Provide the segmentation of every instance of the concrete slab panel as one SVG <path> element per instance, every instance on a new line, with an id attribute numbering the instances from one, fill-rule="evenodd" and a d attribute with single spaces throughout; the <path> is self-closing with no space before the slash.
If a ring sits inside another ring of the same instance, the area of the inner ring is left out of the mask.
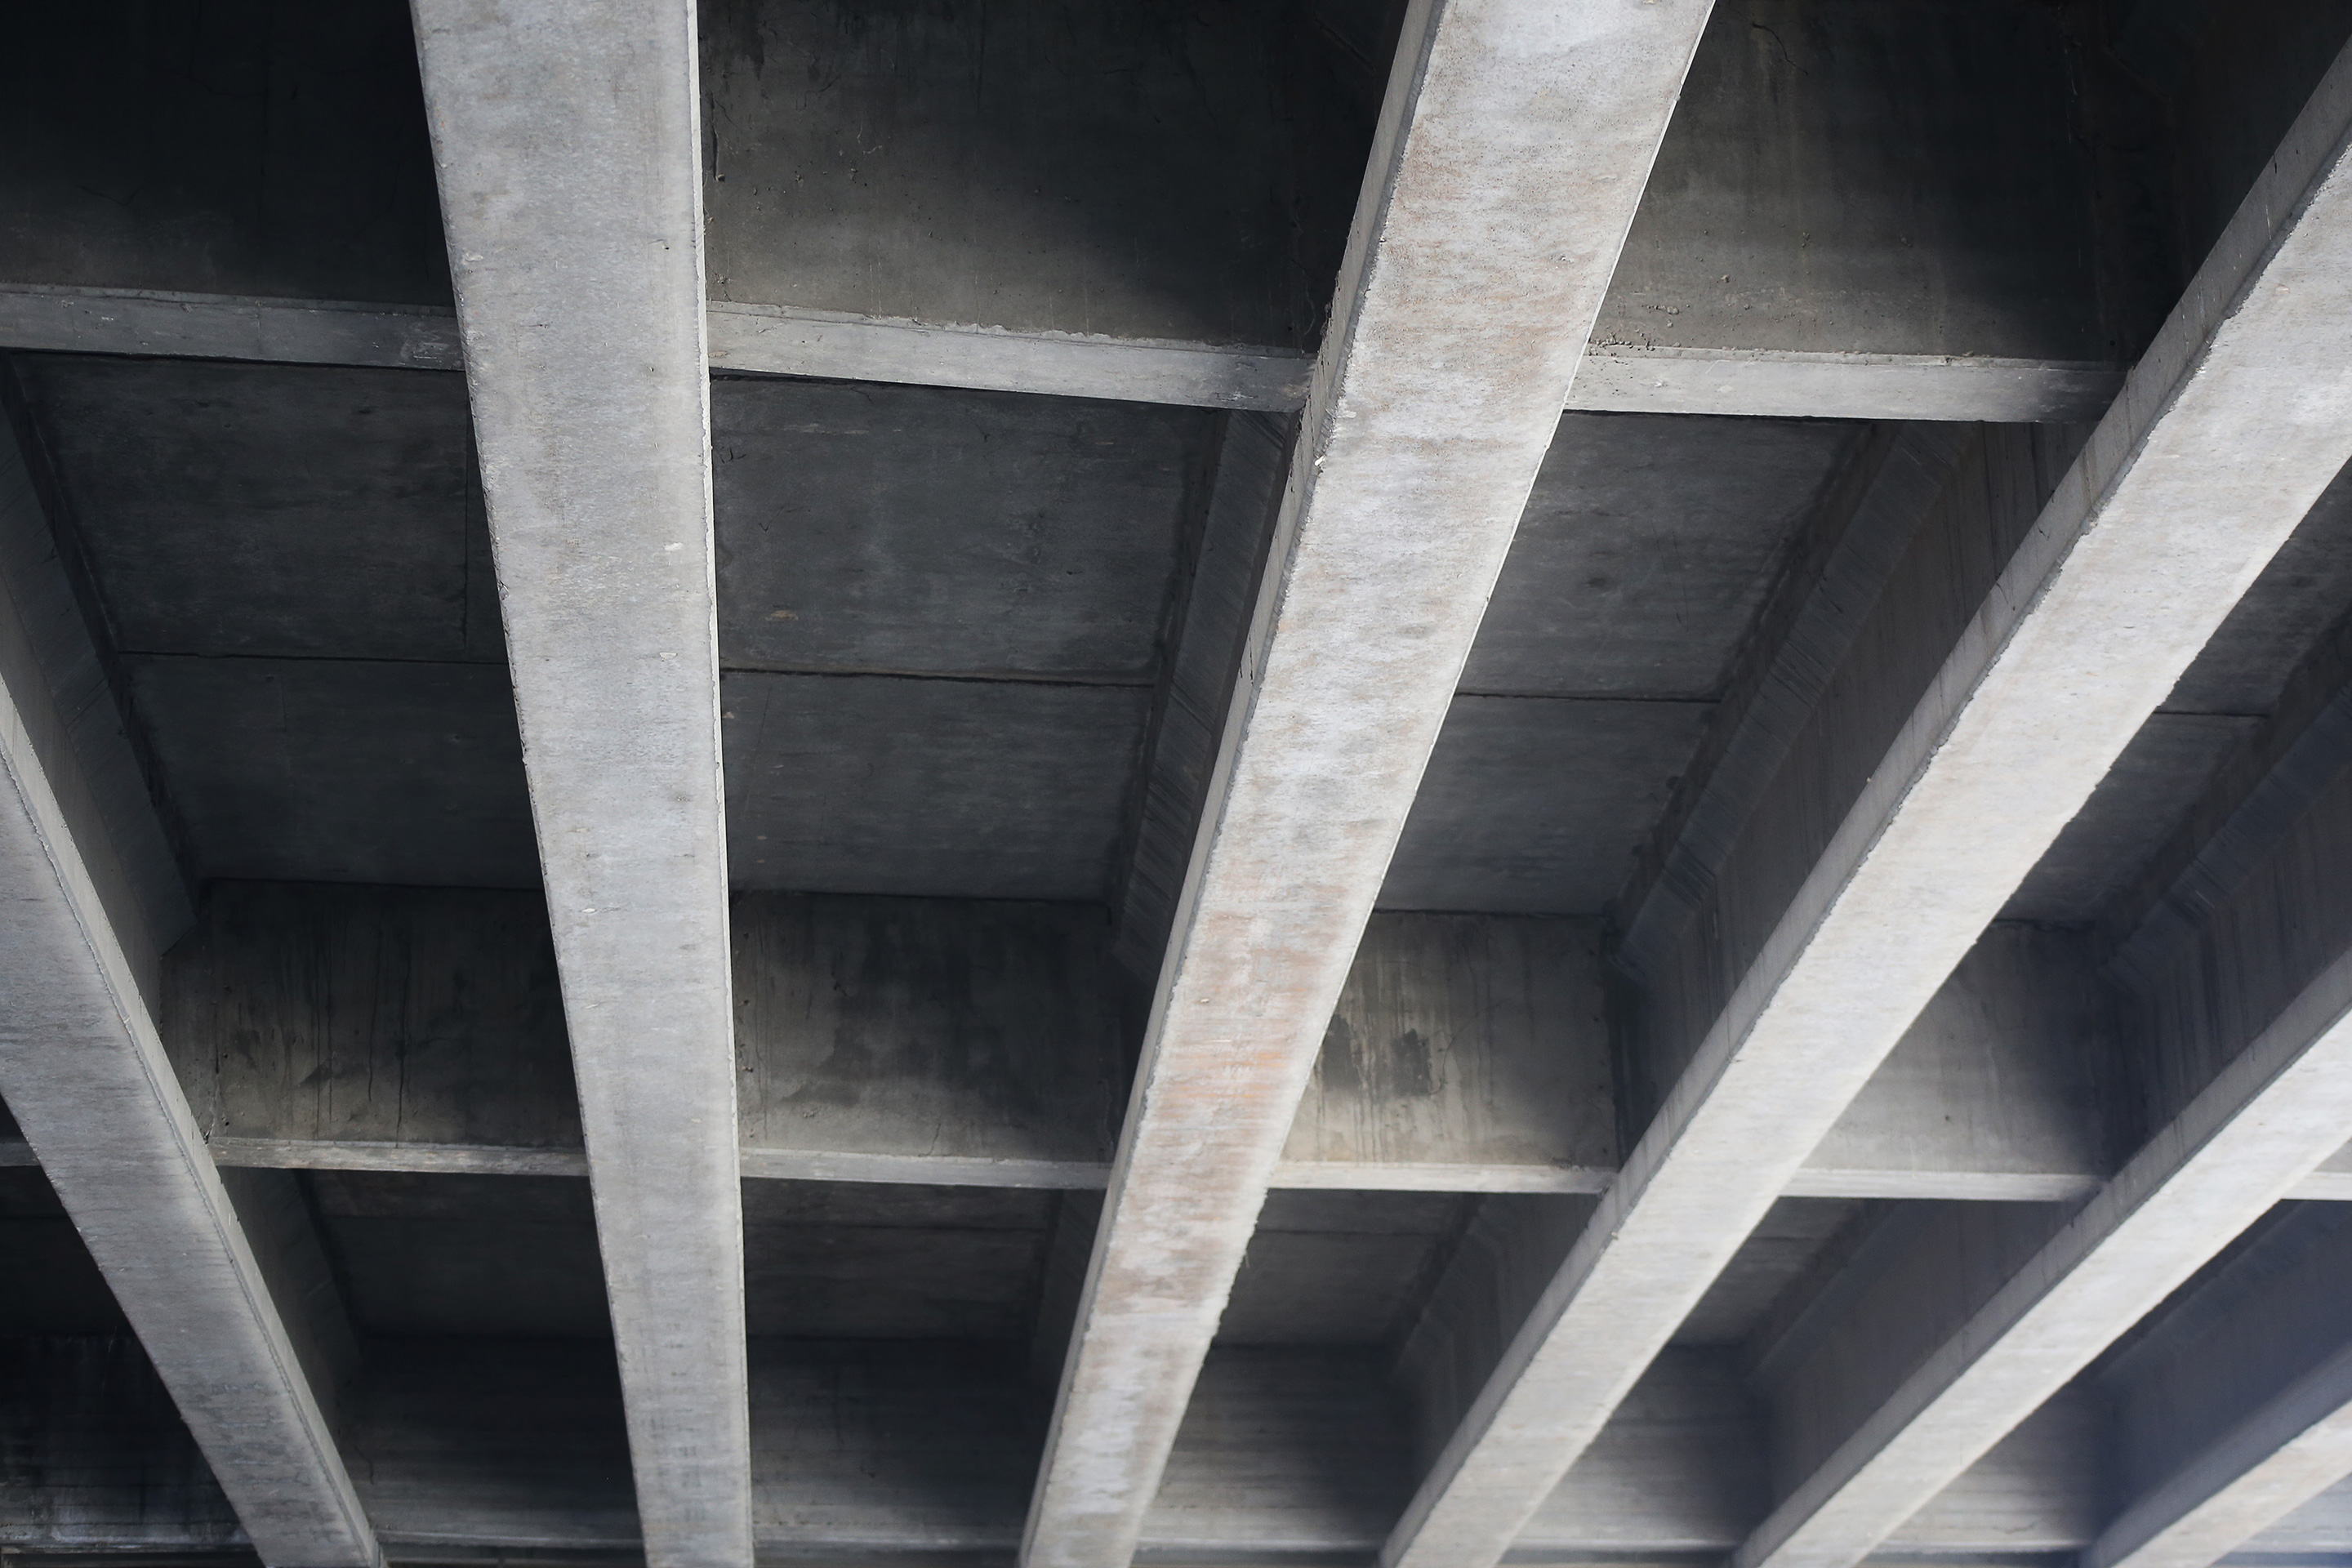
<path id="1" fill-rule="evenodd" d="M 150 737 L 200 876 L 499 888 L 535 888 L 540 879 L 510 689 L 504 666 L 150 657 L 127 660 L 134 710 Z"/>
<path id="2" fill-rule="evenodd" d="M 733 668 L 1039 675 L 1148 683 L 1152 678 L 1186 519 L 1195 508 L 1216 416 L 1204 411 L 907 386 L 719 379 L 712 394 L 721 664 Z"/>
<path id="3" fill-rule="evenodd" d="M 323 7 L 286 7 L 260 0 L 188 5 L 100 0 L 14 16 L 9 48 L 0 61 L 0 100 L 10 104 L 11 155 L 0 170 L 0 275 L 12 280 L 446 305 L 450 293 L 408 10 L 399 0 L 365 0 Z"/>
<path id="4" fill-rule="evenodd" d="M 1303 142 L 1351 111 L 1302 94 L 1285 8 L 1243 4 L 1097 5 L 1069 0 L 1008 7 L 905 1 L 846 9 L 821 0 L 726 0 L 700 13 L 710 298 L 950 322 L 1297 347 L 1317 326 L 1370 139 L 1370 116 L 1354 113 L 1353 158 L 1332 157 L 1325 192 L 1300 193 Z"/>
<path id="5" fill-rule="evenodd" d="M 1595 342 L 2126 361 L 2137 343 L 2116 351 L 2102 331 L 2097 293 L 2090 160 L 2075 127 L 2078 82 L 2059 13 L 2028 0 L 1734 0 L 1714 9 L 1593 335 Z"/>
<path id="6" fill-rule="evenodd" d="M 1774 563 L 1853 447 L 1857 429 L 1837 422 L 1570 413 L 1559 422 L 1461 681 L 1465 692 L 1707 698 L 1718 694 L 1729 663 L 1771 583 Z"/>
<path id="7" fill-rule="evenodd" d="M 1381 1346 L 1400 1336 L 1421 1302 L 1434 1267 L 1476 1199 L 1451 1194 L 1287 1191 L 1270 1192 L 1218 1331 L 1219 1345 Z"/>
<path id="8" fill-rule="evenodd" d="M 1664 807 L 1672 784 L 1694 752 L 1713 706 L 1701 702 L 1600 701 L 1467 696 L 1456 698 L 1430 763 L 1379 900 L 1387 909 L 1566 914 L 1601 914 L 1633 869 L 1633 853 Z"/>
<path id="9" fill-rule="evenodd" d="M 467 549 L 468 421 L 464 384 L 457 376 L 344 368 L 248 365 L 211 362 L 29 355 L 19 367 L 121 651 L 455 660 L 499 657 L 497 606 L 487 560 Z"/>
<path id="10" fill-rule="evenodd" d="M 1150 692 L 1130 688 L 730 673 L 723 680 L 730 876 L 737 888 L 957 897 L 1099 900 L 1106 896 L 1125 803 L 1140 747 Z"/>
<path id="11" fill-rule="evenodd" d="M 0 1339 L 0 1545 L 50 1551 L 192 1549 L 233 1552 L 247 1546 L 245 1534 L 138 1341 L 124 1333 L 111 1336 Z"/>

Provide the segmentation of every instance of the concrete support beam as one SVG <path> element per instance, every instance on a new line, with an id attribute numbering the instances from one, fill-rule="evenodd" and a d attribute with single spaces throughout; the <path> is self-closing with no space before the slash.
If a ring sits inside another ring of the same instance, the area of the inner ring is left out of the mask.
<path id="1" fill-rule="evenodd" d="M 2084 1568 L 2207 1568 L 2352 1473 L 2352 1347 L 2347 1347 L 2221 1437 L 2172 1481 L 2135 1500 L 2083 1554 Z"/>
<path id="2" fill-rule="evenodd" d="M 414 14 L 490 531 L 626 1406 L 637 1508 L 654 1568 L 746 1568 L 751 1555 L 751 1470 L 716 626 L 695 15 L 689 0 L 610 0 L 584 6 L 538 0 L 418 0 Z"/>
<path id="3" fill-rule="evenodd" d="M 213 886 L 195 930 L 164 963 L 160 1021 L 164 1044 L 215 1162 L 256 1168 L 580 1175 L 588 1170 L 544 908 L 535 894 L 225 881 Z M 1099 1189 L 1107 1183 L 1124 1076 L 1108 927 L 1097 912 L 1066 905 L 740 894 L 733 906 L 740 1156 L 746 1177 Z M 1598 1194 L 1619 1168 L 1616 1098 L 1597 926 L 1569 919 L 1379 913 L 1368 924 L 1273 1179 L 1276 1188 Z M 1790 1185 L 1790 1196 L 2015 1200 L 2087 1198 L 2116 1168 L 2098 1097 L 2112 1029 L 2081 945 L 2066 934 L 2002 924 L 1987 931 Z M 2352 1183 L 2324 1167 L 2295 1190 L 2305 1198 L 2352 1196 Z M 0 1165 L 31 1162 L 30 1149 L 0 1124 Z M 1444 1071 L 1425 1053 L 1445 1040 Z"/>
<path id="4" fill-rule="evenodd" d="M 2110 1510 L 2083 1561 L 2091 1568 L 2200 1568 L 2240 1551 L 2269 1557 L 2298 1549 L 2270 1529 L 2352 1471 L 2352 1339 L 2344 1330 L 2341 1303 L 2352 1273 L 2352 1214 L 2331 1206 L 2289 1204 L 2270 1213 L 2085 1378 L 2113 1411 L 2106 1446 L 2123 1507 Z M 2289 1527 L 2326 1538 L 2329 1526 L 2319 1510 Z"/>
<path id="5" fill-rule="evenodd" d="M 1112 1568 L 1129 1560 L 1389 860 L 1551 433 L 1708 9 L 1704 0 L 1647 5 L 1591 0 L 1562 11 L 1505 0 L 1454 0 L 1409 9 L 1235 695 L 1160 979 L 1023 1547 L 1031 1568 Z"/>
<path id="6" fill-rule="evenodd" d="M 2337 177 L 2352 69 L 2340 65 L 2323 87 L 1860 790 L 1834 835 L 1769 930 L 1586 1231 L 1423 1483 L 1385 1554 L 1391 1565 L 1455 1568 L 1495 1562 L 1961 958 L 2352 451 L 2351 310 L 2343 255 L 2352 241 L 2352 181 Z M 2291 1174 L 2254 1163 L 2238 1196 L 2282 1194 L 2326 1153 L 2296 1150 Z M 1884 1531 L 1876 1510 L 1821 1559 L 1850 1562 Z M 2316 1015 L 2297 1026 L 2307 1047 L 2326 1026 Z"/>
<path id="7" fill-rule="evenodd" d="M 11 431 L 0 426 L 0 876 L 10 894 L 0 909 L 0 976 L 9 1000 L 0 1022 L 0 1094 L 134 1329 L 263 1561 L 311 1568 L 365 1568 L 381 1555 L 337 1447 L 333 1408 L 351 1337 L 331 1290 L 317 1293 L 316 1237 L 255 1192 L 241 1220 L 164 1053 L 151 1010 L 158 957 L 187 921 L 186 899 L 47 531 L 33 475 Z"/>
<path id="8" fill-rule="evenodd" d="M 2139 1047 L 2153 1100 L 2187 1101 L 2078 1215 L 2043 1243 L 2044 1220 L 2006 1258 L 2000 1240 L 1981 1234 L 1915 1249 L 1891 1283 L 1783 1376 L 1784 1436 L 1811 1470 L 1738 1553 L 1741 1566 L 1857 1563 L 1948 1482 L 2282 1198 L 2305 1194 L 2317 1169 L 2337 1152 L 2352 1094 L 2352 899 L 2309 868 L 2334 863 L 2352 838 L 2352 690 L 2325 708 L 2216 831 L 2115 960 L 2115 973 L 2138 995 Z M 2181 1552 L 2309 1482 L 2279 1514 L 2344 1473 L 2313 1479 L 2315 1467 L 2344 1442 L 2316 1400 L 2323 1379 L 2154 1491 L 2122 1539 L 2165 1535 L 2178 1512 Z M 2264 1464 L 2282 1450 L 2272 1483 L 2232 1479 Z M 2178 1426 L 2178 1410 L 2152 1424 Z"/>
<path id="9" fill-rule="evenodd" d="M 714 371 L 945 386 L 1284 413 L 1303 407 L 1311 359 L 1292 350 L 992 329 L 715 300 L 708 306 L 709 362 Z M 2123 376 L 2118 366 L 2065 361 L 1593 343 L 1564 403 L 1572 410 L 2011 422 L 2088 421 L 2107 407 Z M 0 286 L 0 348 L 446 370 L 464 363 L 455 316 L 438 308 L 16 284 Z"/>

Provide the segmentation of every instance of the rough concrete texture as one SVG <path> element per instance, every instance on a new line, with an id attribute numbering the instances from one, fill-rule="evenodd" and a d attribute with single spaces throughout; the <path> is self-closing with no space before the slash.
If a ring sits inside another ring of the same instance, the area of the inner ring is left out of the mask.
<path id="1" fill-rule="evenodd" d="M 1229 343 L 1309 346 L 1329 289 L 1370 128 L 1369 116 L 1339 94 L 1318 36 L 1284 5 L 1148 4 L 1106 8 L 1068 0 L 1018 5 L 891 4 L 849 10 L 807 0 L 725 0 L 702 11 L 712 298 L 937 321 Z"/>
<path id="2" fill-rule="evenodd" d="M 37 757 L 29 737 L 56 731 L 57 720 L 39 714 L 48 697 L 10 658 L 8 699 L 0 716 L 0 763 L 8 780 L 0 817 L 0 855 L 13 896 L 0 908 L 0 939 L 11 1005 L 0 1026 L 0 1091 L 173 1398 L 247 1533 L 266 1558 L 327 1568 L 375 1568 L 381 1554 L 297 1347 L 175 1080 L 132 973 L 80 858 L 47 773 L 72 766 L 68 752 Z M 24 637 L 12 616 L 0 627 L 11 643 Z"/>
<path id="3" fill-rule="evenodd" d="M 1135 1551 L 1149 1504 L 1363 926 L 1564 399 L 1706 11 L 1704 4 L 1627 5 L 1603 0 L 1561 12 L 1475 1 L 1411 11 L 1305 421 L 1205 822 L 1160 983 L 1023 1549 L 1029 1568 L 1115 1568 Z"/>
<path id="4" fill-rule="evenodd" d="M 686 0 L 612 0 L 585 7 L 537 0 L 423 0 L 416 30 L 532 809 L 574 1061 L 628 1422 L 637 1506 L 651 1568 L 742 1568 L 751 1551 L 751 1470 L 731 996 L 693 5 Z"/>
<path id="5" fill-rule="evenodd" d="M 1597 342 L 2115 361 L 2134 352 L 2101 321 L 2095 267 L 2102 242 L 2077 121 L 2086 65 L 2070 65 L 2060 14 L 2030 0 L 1823 3 L 1813 0 L 1725 0 L 1710 22 L 1594 336 Z M 1884 61 L 1897 55 L 1906 62 L 1906 90 L 1884 91 Z"/>
<path id="6" fill-rule="evenodd" d="M 449 291 L 406 7 L 395 0 L 365 0 L 318 10 L 254 0 L 189 7 L 159 0 L 105 0 L 24 17 L 0 69 L 0 93 L 11 106 L 11 155 L 0 174 L 0 275 L 13 280 L 238 294 L 446 304 Z"/>
<path id="7" fill-rule="evenodd" d="M 1703 699 L 1719 695 L 1730 662 L 1790 543 L 1851 451 L 1855 432 L 1834 422 L 1747 420 L 1571 414 L 1559 421 L 1461 681 L 1465 693 Z"/>
<path id="8" fill-rule="evenodd" d="M 1466 695 L 1454 698 L 1380 894 L 1382 908 L 1593 915 L 1601 913 L 1633 872 L 1634 855 L 1689 763 L 1713 709 L 1706 702 L 1537 699 Z"/>
<path id="9" fill-rule="evenodd" d="M 713 386 L 714 486 L 719 521 L 720 658 L 729 668 L 1026 676 L 1145 685 L 1152 679 L 1182 534 L 1195 509 L 1213 416 L 1188 410 L 907 387 L 721 379 Z"/>
<path id="10" fill-rule="evenodd" d="M 2084 799 L 2350 455 L 2342 340 L 2352 324 L 2342 251 L 2352 242 L 2352 194 L 2337 163 L 2352 103 L 2352 63 L 2339 61 L 2097 431 L 1861 798 L 1670 1100 L 1401 1527 L 1391 1554 L 1403 1563 L 1496 1558 L 1616 1401 L 1769 1200 L 1726 1205 L 1728 1184 L 1768 1193 L 1794 1170 Z M 1820 1563 L 1858 1560 L 1983 1448 L 1927 1445 L 1901 1456 L 1905 1483 L 1824 1492 L 1792 1504 L 1745 1550 L 1748 1561 L 1806 1561 L 1808 1521 L 1821 1521 Z M 1643 1262 L 1651 1237 L 1674 1237 L 1673 1263 Z M 1638 1318 L 1648 1325 L 1638 1347 L 1621 1337 Z M 1980 1432 L 2006 1431 L 1987 1405 Z"/>
<path id="11" fill-rule="evenodd" d="M 1099 900 L 1108 894 L 1128 790 L 1140 747 L 1150 693 L 1137 688 L 730 673 L 724 679 L 730 875 L 738 886 L 755 889 L 960 897 Z"/>

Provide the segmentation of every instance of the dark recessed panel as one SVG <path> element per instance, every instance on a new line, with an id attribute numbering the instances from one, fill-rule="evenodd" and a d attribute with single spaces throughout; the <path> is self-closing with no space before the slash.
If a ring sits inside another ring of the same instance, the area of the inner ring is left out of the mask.
<path id="1" fill-rule="evenodd" d="M 620 1380 L 612 1345 L 561 1339 L 373 1338 L 365 1346 L 362 1373 L 345 1395 L 345 1448 L 361 1500 L 395 1561 L 429 1557 L 454 1542 L 528 1546 L 562 1562 L 562 1549 L 593 1552 L 588 1563 L 625 1563 L 643 1556 Z"/>
<path id="2" fill-rule="evenodd" d="M 731 668 L 1059 676 L 1150 683 L 1186 513 L 1193 501 L 1215 416 L 1204 411 L 929 388 L 812 382 L 720 380 L 712 388 L 722 660 Z"/>
<path id="3" fill-rule="evenodd" d="M 461 377 L 432 373 L 41 356 L 24 362 L 25 382 L 121 651 L 447 660 L 501 658 L 497 600 L 485 539 L 468 540 L 467 405 Z"/>
<path id="4" fill-rule="evenodd" d="M 1379 900 L 1385 909 L 1597 915 L 1616 894 L 1633 867 L 1633 855 L 1664 805 L 1672 784 L 1692 756 L 1712 708 L 1708 704 L 1464 696 L 1454 700 Z"/>
<path id="5" fill-rule="evenodd" d="M 845 6 L 834 0 L 729 0 L 702 6 L 709 263 L 713 298 L 1005 328 L 1292 346 L 1318 324 L 1369 143 L 1370 122 L 1297 59 L 1291 6 L 1239 0 L 1037 0 L 1012 6 L 965 0 L 895 0 Z"/>
<path id="6" fill-rule="evenodd" d="M 2333 482 L 2234 608 L 2179 681 L 2165 705 L 2168 710 L 2211 713 L 2266 714 L 2275 706 L 2294 668 L 2352 604 L 2352 468 Z"/>
<path id="7" fill-rule="evenodd" d="M 328 5 L 286 5 L 265 0 L 80 0 L 70 5 L 10 8 L 7 47 L 0 50 L 0 100 L 8 105 L 9 155 L 0 159 L 0 276 L 13 281 L 373 301 L 446 303 L 450 295 L 410 13 L 398 0 L 339 0 Z"/>
<path id="8" fill-rule="evenodd" d="M 0 1336 L 0 1538 L 8 1562 L 191 1563 L 209 1560 L 226 1568 L 251 1563 L 236 1518 L 140 1342 L 124 1332 L 64 1336 Z"/>
<path id="9" fill-rule="evenodd" d="M 2185 823 L 2222 764 L 2260 724 L 2259 719 L 2214 715 L 2158 713 L 2149 718 L 2077 815 L 2041 859 L 2004 909 L 2002 918 L 2074 923 L 2094 919 L 2111 892 L 2127 889 L 2166 840 Z"/>
<path id="10" fill-rule="evenodd" d="M 1279 1191 L 1269 1194 L 1219 1328 L 1218 1341 L 1225 1344 L 1371 1345 L 1390 1342 L 1406 1329 L 1430 1284 L 1433 1268 L 1449 1239 L 1466 1219 L 1470 1200 L 1453 1194 Z"/>
<path id="11" fill-rule="evenodd" d="M 1769 585 L 1777 560 L 1846 456 L 1857 427 L 1835 422 L 1571 413 L 1561 419 L 1463 678 L 1464 691 L 1707 697 L 1717 694 L 1732 655 Z"/>
<path id="12" fill-rule="evenodd" d="M 1045 1191 L 755 1181 L 744 1187 L 747 1317 L 751 1334 L 799 1338 L 1025 1341 L 1034 1321 L 1055 1194 Z"/>
<path id="13" fill-rule="evenodd" d="M 129 1325 L 72 1222 L 39 1167 L 0 1167 L 0 1335 L 129 1333 Z"/>
<path id="14" fill-rule="evenodd" d="M 1036 684 L 732 673 L 723 679 L 730 874 L 737 886 L 773 889 L 1013 899 L 1097 900 L 1103 897 L 1151 695 L 1146 689 Z"/>
<path id="15" fill-rule="evenodd" d="M 583 1178 L 405 1174 L 314 1172 L 306 1176 L 354 1325 L 362 1333 L 401 1335 L 516 1335 L 604 1339 L 611 1332 L 588 1182 Z"/>
<path id="16" fill-rule="evenodd" d="M 1785 1294 L 1802 1288 L 1817 1259 L 1851 1239 L 1849 1232 L 1869 1205 L 1860 1200 L 1797 1198 L 1776 1202 L 1678 1329 L 1674 1342 L 1684 1346 L 1738 1344 L 1763 1326 Z"/>
<path id="17" fill-rule="evenodd" d="M 535 887 L 539 874 L 510 687 L 501 665 L 423 664 L 144 657 L 127 660 L 137 715 L 145 727 L 201 876 L 495 887 Z"/>

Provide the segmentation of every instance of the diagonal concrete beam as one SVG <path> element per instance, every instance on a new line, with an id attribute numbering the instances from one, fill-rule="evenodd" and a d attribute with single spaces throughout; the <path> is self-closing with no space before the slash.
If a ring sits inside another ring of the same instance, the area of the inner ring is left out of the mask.
<path id="1" fill-rule="evenodd" d="M 1933 1247 L 1905 1261 L 1908 1302 L 1858 1310 L 1790 1374 L 1782 1404 L 1803 1410 L 1788 1426 L 1827 1430 L 1811 1471 L 1738 1552 L 1739 1568 L 1856 1563 L 2281 1199 L 2302 1194 L 2352 1118 L 2352 896 L 2310 868 L 2336 863 L 2352 832 L 2352 688 L 2324 706 L 2205 842 L 2118 953 L 2112 970 L 2133 992 L 2154 1095 L 2196 1093 L 2077 1216 L 2022 1259 L 2013 1275 L 1972 1285 L 1969 1249 Z M 2291 1490 L 2345 1435 L 2328 1426 L 2312 1384 L 2131 1510 L 2108 1546 L 2168 1563 Z M 1953 1303 L 1948 1334 L 1905 1331 L 1923 1300 Z M 2285 1449 L 2266 1479 L 2235 1478 L 2268 1463 L 2272 1449 Z"/>
<path id="2" fill-rule="evenodd" d="M 1394 847 L 1580 359 L 1709 8 L 1706 0 L 1421 0 L 1410 8 L 1318 364 L 1160 981 L 1023 1545 L 1031 1568 L 1123 1568 L 1129 1559 Z"/>
<path id="3" fill-rule="evenodd" d="M 2347 1346 L 2239 1423 L 2168 1480 L 2129 1504 L 2082 1555 L 2082 1568 L 2208 1568 L 2352 1473 L 2352 1346 Z"/>
<path id="4" fill-rule="evenodd" d="M 495 559 L 627 1413 L 636 1496 L 650 1564 L 748 1566 L 751 1552 L 749 1429 L 709 466 L 694 9 L 690 0 L 416 0 L 415 23 Z"/>
<path id="5" fill-rule="evenodd" d="M 1387 1547 L 1391 1568 L 1458 1568 L 1495 1563 L 1803 1163 L 2352 451 L 2352 182 L 2337 175 L 2352 84 L 2339 62 L 2290 135 L 1964 632 L 1753 959 L 1601 1205 L 1444 1448 Z"/>
<path id="6" fill-rule="evenodd" d="M 308 1568 L 370 1568 L 382 1555 L 339 1450 L 332 1420 L 334 1369 L 320 1365 L 318 1321 L 271 1290 L 294 1280 L 271 1235 L 247 1235 L 158 1037 L 142 973 L 186 918 L 174 886 L 140 897 L 134 837 L 85 771 L 89 742 L 52 696 L 71 610 L 56 612 L 30 577 L 32 486 L 16 441 L 0 429 L 0 1093 L 131 1323 L 264 1563 Z M 84 729 L 105 700 L 85 691 Z M 160 852 L 160 829 L 144 825 Z"/>

